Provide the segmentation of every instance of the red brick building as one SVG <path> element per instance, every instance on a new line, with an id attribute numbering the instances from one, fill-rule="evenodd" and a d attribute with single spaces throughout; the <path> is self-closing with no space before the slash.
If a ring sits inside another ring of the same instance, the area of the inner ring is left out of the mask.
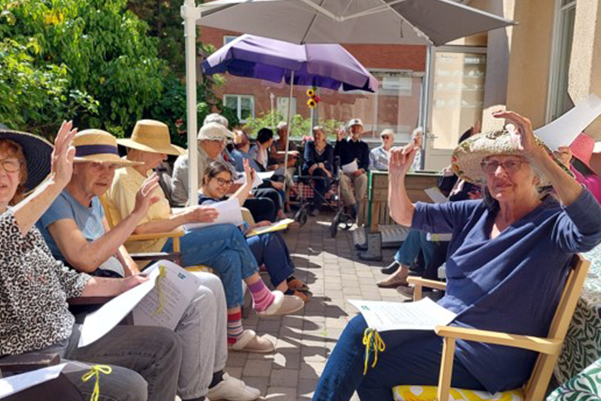
<path id="1" fill-rule="evenodd" d="M 366 131 L 371 132 L 377 137 L 380 131 L 386 128 L 392 128 L 397 134 L 397 140 L 405 140 L 418 123 L 422 93 L 422 85 L 426 64 L 426 46 L 387 45 L 344 45 L 344 47 L 380 81 L 380 89 L 377 94 L 358 92 L 349 93 L 319 89 L 321 100 L 318 107 L 319 119 L 335 119 L 344 122 L 356 116 L 364 121 Z M 217 92 L 227 106 L 237 110 L 242 122 L 249 115 L 259 116 L 273 108 L 285 114 L 287 108 L 290 89 L 288 85 L 248 78 L 237 77 L 226 74 L 227 84 L 218 88 Z M 200 37 L 203 42 L 219 48 L 232 39 L 240 35 L 239 33 L 212 28 L 202 27 Z M 292 112 L 307 117 L 311 114 L 307 104 L 306 87 L 294 88 L 292 106 Z"/>

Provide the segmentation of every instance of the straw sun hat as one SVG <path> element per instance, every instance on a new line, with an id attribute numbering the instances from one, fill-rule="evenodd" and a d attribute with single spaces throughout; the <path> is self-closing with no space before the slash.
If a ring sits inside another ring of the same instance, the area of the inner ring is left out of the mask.
<path id="1" fill-rule="evenodd" d="M 527 158 L 526 154 L 521 148 L 519 135 L 505 131 L 494 131 L 475 135 L 462 142 L 453 152 L 451 160 L 452 167 L 456 175 L 460 178 L 475 184 L 484 184 L 486 179 L 486 175 L 481 167 L 481 163 L 486 157 L 494 155 L 514 155 Z M 546 150 L 557 164 L 573 178 L 573 174 L 553 154 L 549 149 L 539 138 L 535 137 L 537 144 Z M 537 172 L 540 178 L 539 187 L 550 186 L 550 181 L 544 174 Z"/>
<path id="2" fill-rule="evenodd" d="M 53 150 L 53 145 L 46 140 L 33 134 L 5 129 L 0 129 L 0 140 L 5 139 L 12 140 L 21 146 L 26 160 L 27 174 L 27 180 L 24 186 L 27 191 L 34 189 L 47 177 L 51 170 L 51 157 Z"/>
<path id="3" fill-rule="evenodd" d="M 94 162 L 101 163 L 108 163 L 123 167 L 137 165 L 142 163 L 129 161 L 120 157 L 118 152 L 117 141 L 110 133 L 97 129 L 89 129 L 77 133 L 73 140 L 73 145 L 76 150 L 74 163 Z"/>
<path id="4" fill-rule="evenodd" d="M 117 143 L 123 146 L 134 149 L 154 153 L 162 153 L 170 155 L 180 155 L 185 154 L 185 150 L 178 146 L 171 144 L 168 126 L 161 122 L 153 120 L 141 120 L 136 123 L 130 139 L 118 139 Z"/>

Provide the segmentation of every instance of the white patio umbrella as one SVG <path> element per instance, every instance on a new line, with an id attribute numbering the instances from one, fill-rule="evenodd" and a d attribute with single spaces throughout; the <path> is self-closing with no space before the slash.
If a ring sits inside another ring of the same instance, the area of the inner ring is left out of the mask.
<path id="1" fill-rule="evenodd" d="M 466 36 L 511 25 L 512 21 L 448 0 L 220 0 L 196 6 L 194 0 L 186 0 L 181 12 L 185 22 L 186 52 L 186 71 L 188 116 L 189 188 L 189 201 L 195 205 L 198 180 L 197 174 L 196 111 L 196 35 L 195 24 L 253 34 L 299 44 L 312 43 L 348 43 L 438 45 Z"/>

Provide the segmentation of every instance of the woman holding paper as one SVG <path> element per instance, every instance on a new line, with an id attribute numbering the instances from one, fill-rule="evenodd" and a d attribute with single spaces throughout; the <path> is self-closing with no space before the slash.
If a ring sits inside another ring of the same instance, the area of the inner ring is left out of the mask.
<path id="1" fill-rule="evenodd" d="M 447 293 L 438 303 L 458 315 L 450 325 L 527 335 L 544 336 L 548 331 L 574 253 L 590 250 L 601 241 L 601 208 L 589 192 L 579 185 L 563 165 L 554 158 L 534 135 L 530 120 L 512 112 L 498 112 L 495 117 L 509 119 L 519 128 L 514 132 L 498 131 L 473 136 L 455 149 L 452 160 L 453 169 L 459 177 L 484 186 L 484 199 L 440 204 L 410 203 L 403 181 L 417 150 L 411 146 L 391 150 L 389 193 L 390 214 L 399 224 L 430 232 L 453 234 L 447 261 Z M 314 400 L 349 400 L 355 389 L 364 400 L 392 400 L 392 387 L 399 385 L 437 385 L 443 341 L 432 332 L 398 331 L 381 333 L 387 349 L 379 355 L 377 365 L 363 376 L 365 350 L 362 344 L 363 333 L 367 326 L 363 317 L 357 316 L 347 326 L 330 358 L 315 392 Z M 519 388 L 529 377 L 536 357 L 535 353 L 513 348 L 458 341 L 451 386 L 493 392 Z M 552 184 L 558 199 L 539 190 Z"/>
<path id="2" fill-rule="evenodd" d="M 258 272 L 259 268 L 241 232 L 233 224 L 221 224 L 203 228 L 187 230 L 180 240 L 183 266 L 207 265 L 214 269 L 220 276 L 223 283 L 228 311 L 228 343 L 231 350 L 264 353 L 272 352 L 275 348 L 272 342 L 265 338 L 259 336 L 252 330 L 244 330 L 241 321 L 241 305 L 244 303 L 242 281 L 247 284 L 253 299 L 253 307 L 260 316 L 279 315 L 293 313 L 303 308 L 304 302 L 297 297 L 284 295 L 281 291 L 270 291 L 265 285 Z M 115 174 L 108 198 L 115 226 L 121 220 L 132 213 L 135 203 L 135 195 L 144 181 L 167 155 L 181 153 L 180 149 L 170 144 L 169 130 L 158 130 L 154 127 L 145 125 L 144 120 L 138 122 L 130 139 L 121 139 L 116 142 L 128 148 L 127 160 L 139 163 L 122 169 Z M 147 213 L 135 230 L 135 234 L 153 233 L 170 231 L 190 223 L 211 222 L 217 218 L 217 211 L 213 208 L 202 206 L 187 207 L 177 212 L 172 211 L 164 194 L 160 188 L 155 193 L 161 198 L 149 208 Z M 128 244 L 128 250 L 139 252 L 156 251 L 171 251 L 173 246 L 170 239 L 156 241 Z"/>
<path id="3" fill-rule="evenodd" d="M 294 266 L 284 238 L 279 232 L 271 232 L 253 236 L 249 236 L 255 228 L 270 226 L 269 220 L 256 223 L 253 227 L 245 224 L 244 229 L 246 240 L 258 264 L 265 264 L 273 285 L 276 289 L 287 295 L 295 295 L 307 303 L 310 299 L 309 287 L 293 276 Z M 207 169 L 203 178 L 203 184 L 200 190 L 199 205 L 210 205 L 223 200 L 232 182 L 232 176 L 227 166 L 220 162 L 212 162 Z M 244 203 L 250 192 L 254 178 L 255 171 L 251 169 L 248 160 L 243 160 L 243 165 L 246 177 L 245 184 L 229 199 L 236 198 L 241 206 Z"/>

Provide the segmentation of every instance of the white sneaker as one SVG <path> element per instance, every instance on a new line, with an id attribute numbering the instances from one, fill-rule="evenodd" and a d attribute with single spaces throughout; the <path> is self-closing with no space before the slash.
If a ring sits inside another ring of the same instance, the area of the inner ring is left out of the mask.
<path id="1" fill-rule="evenodd" d="M 207 397 L 211 400 L 244 401 L 252 401 L 258 399 L 261 395 L 259 390 L 246 385 L 243 381 L 233 377 L 226 373 L 224 373 L 222 381 L 208 391 Z"/>

